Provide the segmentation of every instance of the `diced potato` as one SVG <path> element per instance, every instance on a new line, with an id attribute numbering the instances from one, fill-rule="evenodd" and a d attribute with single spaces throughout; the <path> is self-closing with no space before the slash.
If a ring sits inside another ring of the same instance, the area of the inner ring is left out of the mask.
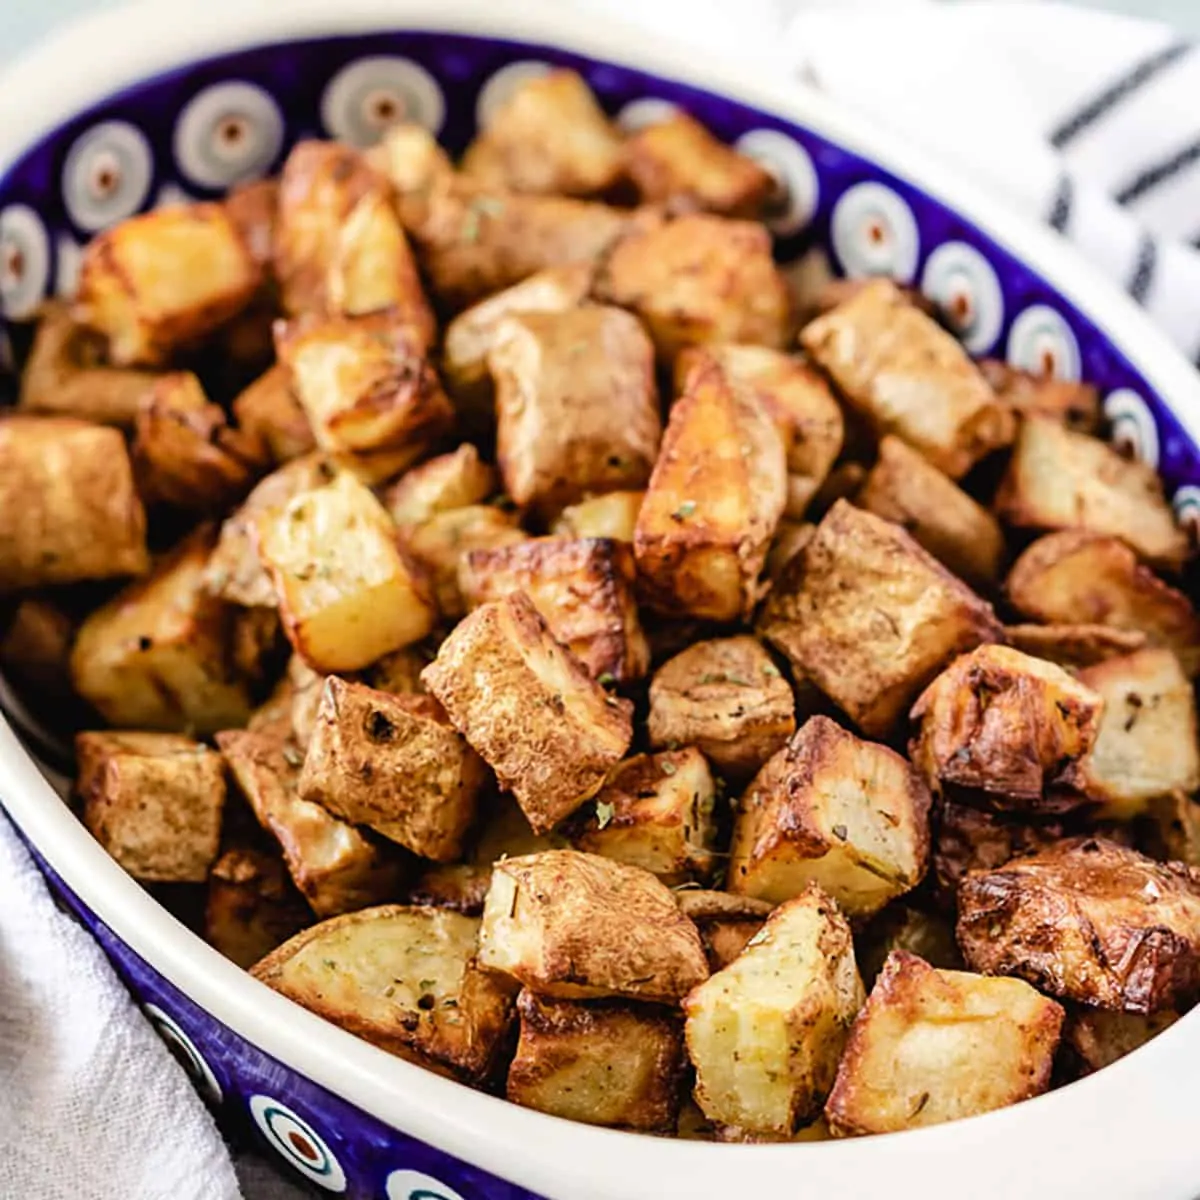
<path id="1" fill-rule="evenodd" d="M 786 502 L 785 446 L 776 428 L 759 401 L 732 387 L 722 373 L 711 365 L 689 374 L 687 388 L 672 407 L 661 448 L 635 528 L 634 543 L 636 559 L 647 600 L 662 611 L 726 622 L 749 616 L 760 596 L 759 576 Z"/>
<path id="2" fill-rule="evenodd" d="M 965 972 L 938 970 L 906 950 L 892 953 L 851 1031 L 825 1114 L 836 1137 L 883 1133 L 930 1126 L 999 1109 L 1039 1094 L 1048 1089 L 1064 1015 L 1062 1007 L 1018 979 L 989 979 Z"/>
<path id="3" fill-rule="evenodd" d="M 332 483 L 295 496 L 280 507 L 257 514 L 253 530 L 260 557 L 271 578 L 288 638 L 296 652 L 314 669 L 330 672 L 360 669 L 389 652 L 424 638 L 432 630 L 437 614 L 422 570 L 398 545 L 395 527 L 386 511 L 365 486 L 342 473 Z"/>
<path id="4" fill-rule="evenodd" d="M 144 573 L 149 565 L 145 536 L 145 512 L 135 489 L 131 463 L 119 431 L 67 418 L 18 416 L 0 419 L 0 592 Z"/>
<path id="5" fill-rule="evenodd" d="M 1004 632 L 1006 641 L 1019 651 L 1070 669 L 1093 666 L 1110 658 L 1132 653 L 1146 647 L 1146 635 L 1138 631 L 1120 629 L 1099 624 L 1006 625 Z"/>
<path id="6" fill-rule="evenodd" d="M 591 1124 L 651 1132 L 673 1132 L 678 1118 L 686 1062 L 680 1016 L 669 1011 L 612 1000 L 581 1001 L 544 998 L 524 989 L 517 998 L 521 1032 L 507 1081 L 507 1100 L 527 1108 Z"/>
<path id="7" fill-rule="evenodd" d="M 0 668 L 6 676 L 45 699 L 67 700 L 72 694 L 69 661 L 77 624 L 70 615 L 50 600 L 36 596 L 27 596 L 16 605 L 0 636 Z"/>
<path id="8" fill-rule="evenodd" d="M 256 849 L 242 847 L 228 850 L 213 864 L 209 877 L 204 930 L 205 941 L 246 971 L 312 920 L 309 908 L 292 886 L 284 864 L 279 857 Z"/>
<path id="9" fill-rule="evenodd" d="M 564 999 L 585 999 L 611 996 L 673 1004 L 708 976 L 707 964 L 696 928 L 680 911 L 670 890 L 650 873 L 606 858 L 564 849 L 502 860 L 494 865 L 480 932 L 479 962 L 484 967 L 513 977 L 539 994 Z"/>
<path id="10" fill-rule="evenodd" d="M 1129 849 L 1098 838 L 1076 838 L 1062 842 L 996 870 L 973 872 L 960 884 L 957 938 L 969 967 L 984 973 L 1015 975 L 1056 996 L 1096 1007 L 1145 1014 L 1173 1008 L 1200 985 L 1200 871 L 1177 863 L 1159 864 Z"/>
<path id="11" fill-rule="evenodd" d="M 308 454 L 315 448 L 315 441 L 309 420 L 293 391 L 291 373 L 284 364 L 276 364 L 244 389 L 232 403 L 232 413 L 243 432 L 261 446 L 270 461 L 279 465 Z"/>
<path id="12" fill-rule="evenodd" d="M 826 717 L 815 716 L 759 772 L 744 795 L 735 820 L 728 887 L 777 904 L 803 893 L 810 883 L 818 883 L 850 917 L 869 916 L 921 882 L 929 857 L 929 791 L 907 761 L 886 746 L 863 742 Z"/>
<path id="13" fill-rule="evenodd" d="M 1063 1029 L 1063 1045 L 1070 1053 L 1072 1064 L 1080 1075 L 1087 1075 L 1106 1067 L 1145 1044 L 1179 1019 L 1179 1012 L 1167 1011 L 1146 1015 L 1083 1008 L 1069 1013 Z"/>
<path id="14" fill-rule="evenodd" d="M 992 609 L 925 552 L 903 529 L 839 500 L 825 517 L 803 552 L 793 560 L 767 600 L 759 625 L 763 635 L 870 736 L 886 736 L 921 690 L 954 655 L 1003 636 Z"/>
<path id="15" fill-rule="evenodd" d="M 868 418 L 879 437 L 891 433 L 910 444 L 951 479 L 959 479 L 982 457 L 1012 442 L 1015 423 L 1011 409 L 1001 403 L 959 343 L 913 303 L 889 280 L 875 280 L 803 329 L 800 342 L 818 365 L 826 371 L 852 404 Z"/>
<path id="16" fill-rule="evenodd" d="M 482 1082 L 488 1078 L 499 1057 L 512 1017 L 512 989 L 479 969 L 474 963 L 479 920 L 442 910 L 387 905 L 339 916 L 299 933 L 254 967 L 254 977 L 321 1016 L 393 1054 L 463 1081 Z"/>
<path id="17" fill-rule="evenodd" d="M 1028 417 L 1023 421 L 1005 477 L 995 498 L 995 508 L 1001 519 L 1017 527 L 1049 530 L 1080 529 L 1121 539 L 1147 561 L 1160 567 L 1179 568 L 1189 553 L 1187 536 L 1176 522 L 1157 475 L 1148 464 L 1125 458 L 1100 439 L 1071 431 L 1057 421 L 1046 417 Z"/>
<path id="18" fill-rule="evenodd" d="M 676 896 L 681 911 L 696 924 L 711 968 L 714 973 L 726 967 L 739 956 L 762 927 L 773 906 L 766 902 L 752 897 L 699 889 L 677 889 Z"/>
<path id="19" fill-rule="evenodd" d="M 708 1119 L 756 1133 L 788 1135 L 818 1114 L 833 1083 L 847 1031 L 865 997 L 856 967 L 850 928 L 834 903 L 814 884 L 801 895 L 778 907 L 736 960 L 691 992 L 684 1000 L 687 1051 L 696 1069 L 695 1099 Z"/>
<path id="20" fill-rule="evenodd" d="M 425 221 L 429 208 L 429 197 L 436 184 L 445 185 L 456 176 L 453 163 L 434 137 L 424 126 L 414 122 L 400 122 L 387 128 L 378 143 L 363 152 L 364 161 L 392 184 L 397 210 L 405 227 L 409 230 Z"/>
<path id="21" fill-rule="evenodd" d="M 266 272 L 271 269 L 276 224 L 279 202 L 279 182 L 274 179 L 261 179 L 235 186 L 224 199 L 224 208 L 236 227 L 254 262 Z"/>
<path id="22" fill-rule="evenodd" d="M 1058 379 L 1048 375 L 1037 375 L 996 360 L 982 360 L 978 366 L 999 397 L 1022 417 L 1033 415 L 1055 419 L 1070 428 L 1085 433 L 1097 433 L 1100 424 L 1101 412 L 1098 393 L 1094 385 L 1077 381 Z"/>
<path id="23" fill-rule="evenodd" d="M 213 331 L 246 306 L 260 287 L 261 272 L 224 207 L 217 204 L 203 203 L 187 206 L 162 208 L 128 219 L 95 237 L 84 250 L 74 315 L 81 323 L 107 338 L 108 357 L 116 365 L 162 365 L 181 347 Z"/>
<path id="24" fill-rule="evenodd" d="M 495 772 L 501 787 L 513 793 L 536 833 L 547 831 L 595 795 L 629 746 L 632 734 L 629 704 L 608 696 L 570 651 L 556 641 L 528 597 L 519 591 L 475 610 L 442 643 L 435 661 L 421 673 L 423 682 L 445 708 L 453 724 Z"/>
<path id="25" fill-rule="evenodd" d="M 437 514 L 482 503 L 498 491 L 498 478 L 494 469 L 481 460 L 477 447 L 465 442 L 452 452 L 435 457 L 409 470 L 387 489 L 383 497 L 384 503 L 403 534 Z"/>
<path id="26" fill-rule="evenodd" d="M 526 540 L 509 546 L 474 549 L 463 554 L 459 568 L 459 589 L 469 609 L 522 590 L 545 620 L 551 635 L 568 648 L 595 679 L 625 682 L 643 677 L 650 666 L 649 648 L 639 622 L 634 590 L 636 571 L 630 544 L 599 538 L 573 540 L 553 537 Z"/>
<path id="27" fill-rule="evenodd" d="M 955 971 L 963 966 L 962 959 L 955 940 L 953 920 L 942 913 L 925 911 L 904 899 L 887 906 L 864 927 L 856 931 L 856 956 L 861 975 L 868 987 L 872 987 L 892 952 L 902 951 L 916 955 L 935 968 Z"/>
<path id="28" fill-rule="evenodd" d="M 218 852 L 226 790 L 221 756 L 199 743 L 169 735 L 134 734 L 131 739 L 100 733 L 81 733 L 77 742 L 85 825 L 112 858 L 131 875 L 145 882 L 203 883 Z"/>
<path id="29" fill-rule="evenodd" d="M 638 514 L 645 496 L 645 491 L 616 491 L 588 498 L 565 508 L 553 524 L 551 532 L 560 537 L 577 538 L 609 538 L 632 544 Z"/>
<path id="30" fill-rule="evenodd" d="M 695 744 L 722 774 L 739 780 L 751 777 L 787 740 L 796 729 L 793 691 L 763 646 L 749 634 L 732 637 L 697 642 L 661 666 L 655 674 L 649 691 L 648 739 L 653 747 Z"/>

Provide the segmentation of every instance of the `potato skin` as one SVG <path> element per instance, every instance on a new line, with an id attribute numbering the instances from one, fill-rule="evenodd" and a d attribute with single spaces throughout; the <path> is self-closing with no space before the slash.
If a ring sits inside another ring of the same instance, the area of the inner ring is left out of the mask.
<path id="1" fill-rule="evenodd" d="M 1007 643 L 1023 653 L 1052 662 L 1064 668 L 1083 668 L 1093 666 L 1106 660 L 1142 649 L 1148 639 L 1140 631 L 1122 630 L 1099 624 L 1020 624 L 1006 626 L 1004 632 Z"/>
<path id="2" fill-rule="evenodd" d="M 739 956 L 762 927 L 773 906 L 756 898 L 716 891 L 681 889 L 675 893 L 682 912 L 694 922 L 700 934 L 711 970 L 714 974 L 730 964 Z"/>
<path id="3" fill-rule="evenodd" d="M 1140 1047 L 1176 1022 L 1181 1014 L 1169 1010 L 1147 1015 L 1082 1008 L 1069 1012 L 1063 1031 L 1063 1048 L 1069 1053 L 1071 1065 L 1079 1076 L 1091 1074 L 1111 1064 Z"/>

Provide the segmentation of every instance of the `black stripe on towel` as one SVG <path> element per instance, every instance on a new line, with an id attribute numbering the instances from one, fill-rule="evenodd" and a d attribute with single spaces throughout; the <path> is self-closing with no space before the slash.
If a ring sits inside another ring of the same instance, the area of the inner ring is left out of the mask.
<path id="1" fill-rule="evenodd" d="M 1134 267 L 1127 290 L 1133 299 L 1140 303 L 1144 302 L 1153 281 L 1157 262 L 1157 241 L 1148 234 L 1141 238 Z"/>
<path id="2" fill-rule="evenodd" d="M 1050 140 L 1055 147 L 1061 149 L 1100 118 L 1193 48 L 1189 42 L 1178 41 L 1171 43 L 1134 65 L 1122 76 L 1116 79 L 1101 93 L 1063 122 L 1051 133 Z"/>
<path id="3" fill-rule="evenodd" d="M 1183 147 L 1168 158 L 1143 171 L 1117 193 L 1114 198 L 1118 204 L 1127 204 L 1143 196 L 1164 182 L 1176 176 L 1193 164 L 1200 160 L 1200 138 Z"/>
<path id="4" fill-rule="evenodd" d="M 1048 218 L 1048 222 L 1052 228 L 1061 233 L 1065 231 L 1069 222 L 1074 196 L 1074 185 L 1071 176 L 1064 173 L 1061 178 L 1053 198 Z"/>

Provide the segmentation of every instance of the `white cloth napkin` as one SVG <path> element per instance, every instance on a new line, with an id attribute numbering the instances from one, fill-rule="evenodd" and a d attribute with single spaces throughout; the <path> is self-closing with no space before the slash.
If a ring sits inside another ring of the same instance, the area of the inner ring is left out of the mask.
<path id="1" fill-rule="evenodd" d="M 1200 179 L 1200 124 L 1193 110 L 1200 91 L 1200 55 L 1159 24 L 1045 3 L 934 4 L 931 0 L 827 0 L 574 0 L 650 26 L 669 37 L 735 53 L 761 69 L 801 76 L 961 166 L 1038 220 L 1050 220 L 1142 303 L 1193 359 L 1200 350 Z M 302 1194 L 252 1158 L 234 1167 L 208 1112 L 86 935 L 56 908 L 9 824 L 0 822 L 0 1064 L 0 1144 L 5 1148 L 4 1194 L 48 1200 L 236 1200 L 292 1200 Z"/>

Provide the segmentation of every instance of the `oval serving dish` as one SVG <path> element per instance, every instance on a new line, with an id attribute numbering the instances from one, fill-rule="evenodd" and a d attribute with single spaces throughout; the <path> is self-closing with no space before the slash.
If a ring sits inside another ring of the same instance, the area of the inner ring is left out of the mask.
<path id="1" fill-rule="evenodd" d="M 427 125 L 455 153 L 467 144 L 480 117 L 517 79 L 547 63 L 580 70 L 608 110 L 630 126 L 665 102 L 691 110 L 718 136 L 768 163 L 787 190 L 776 221 L 777 256 L 788 264 L 816 244 L 846 276 L 887 274 L 919 288 L 956 314 L 967 349 L 1096 384 L 1116 438 L 1158 470 L 1183 524 L 1200 525 L 1200 378 L 1135 309 L 1046 232 L 1025 225 L 931 164 L 800 87 L 762 81 L 554 5 L 454 0 L 292 0 L 285 6 L 210 0 L 186 14 L 154 2 L 85 21 L 31 54 L 0 82 L 5 109 L 0 142 L 0 356 L 21 348 L 28 318 L 46 295 L 70 293 L 82 246 L 94 232 L 158 203 L 217 195 L 236 182 L 274 171 L 293 142 L 316 134 L 368 145 L 398 113 Z M 297 1174 L 329 1193 L 400 1200 L 706 1200 L 732 1196 L 891 1197 L 1134 1196 L 1184 1198 L 1200 1192 L 1200 1152 L 1192 1129 L 1193 1080 L 1200 1075 L 1200 1021 L 1193 1015 L 1101 1074 L 1011 1109 L 915 1133 L 823 1144 L 743 1146 L 674 1142 L 569 1124 L 479 1094 L 376 1050 L 268 990 L 186 930 L 104 854 L 70 812 L 11 727 L 0 721 L 0 798 L 59 895 L 96 938 L 227 1129 L 258 1138 Z"/>

